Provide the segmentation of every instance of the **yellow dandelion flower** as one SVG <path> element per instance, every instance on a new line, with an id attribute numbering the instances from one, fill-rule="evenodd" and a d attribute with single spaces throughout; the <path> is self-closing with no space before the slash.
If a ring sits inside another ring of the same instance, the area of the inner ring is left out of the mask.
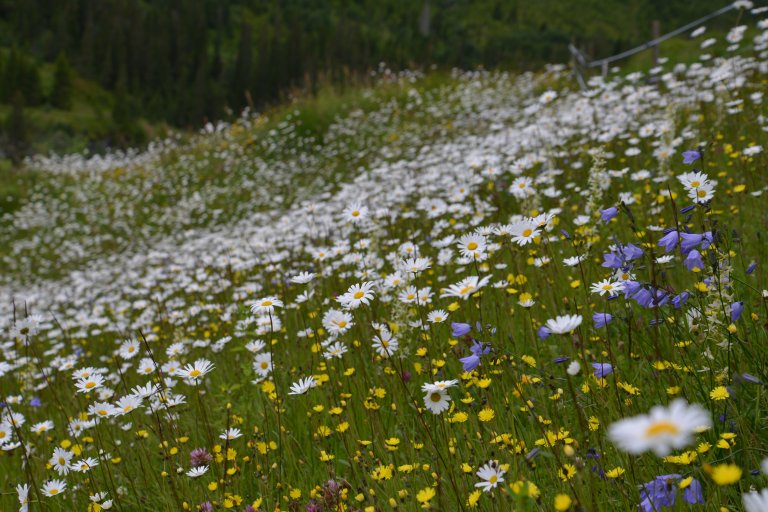
<path id="1" fill-rule="evenodd" d="M 558 494 L 554 500 L 554 507 L 558 512 L 562 512 L 567 511 L 571 507 L 572 503 L 572 499 L 568 495 L 564 494 Z"/>
<path id="2" fill-rule="evenodd" d="M 479 500 L 482 495 L 482 491 L 478 489 L 471 493 L 468 498 L 467 502 L 467 506 L 470 508 L 474 508 L 476 507 Z"/>
<path id="3" fill-rule="evenodd" d="M 724 400 L 730 397 L 730 394 L 725 386 L 718 386 L 711 391 L 710 394 L 711 399 L 718 401 Z"/>
<path id="4" fill-rule="evenodd" d="M 705 468 L 705 471 L 709 469 L 709 473 L 712 480 L 719 486 L 724 486 L 733 484 L 739 481 L 742 475 L 742 469 L 738 466 L 734 464 L 720 464 L 720 465 L 710 468 Z"/>
<path id="5" fill-rule="evenodd" d="M 436 494 L 436 490 L 432 487 L 427 487 L 420 490 L 417 494 L 416 498 L 418 502 L 423 504 L 429 502 Z"/>
<path id="6" fill-rule="evenodd" d="M 487 422 L 491 420 L 495 417 L 495 413 L 493 409 L 488 408 L 481 410 L 478 415 L 478 419 L 483 422 Z"/>
<path id="7" fill-rule="evenodd" d="M 608 478 L 612 478 L 613 479 L 618 478 L 624 475 L 625 471 L 622 467 L 617 467 L 610 470 L 605 473 Z"/>

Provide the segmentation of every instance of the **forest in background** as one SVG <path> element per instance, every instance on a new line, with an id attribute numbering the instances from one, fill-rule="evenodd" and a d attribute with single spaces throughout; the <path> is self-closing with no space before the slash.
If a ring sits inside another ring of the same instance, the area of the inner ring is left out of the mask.
<path id="1" fill-rule="evenodd" d="M 656 0 L 539 0 L 535 2 L 520 0 L 332 0 L 321 2 L 310 0 L 0 0 L 0 114 L 2 118 L 1 155 L 17 158 L 33 149 L 31 138 L 48 141 L 45 147 L 55 150 L 72 150 L 72 140 L 111 146 L 141 143 L 148 135 L 148 126 L 198 128 L 208 121 L 230 118 L 248 105 L 258 110 L 285 99 L 292 91 L 312 94 L 325 85 L 342 89 L 366 81 L 381 62 L 393 69 L 476 68 L 534 69 L 546 62 L 566 62 L 568 42 L 575 41 L 589 54 L 603 57 L 649 40 L 652 20 L 659 20 L 662 31 L 675 28 L 725 5 L 723 0 L 682 1 Z"/>

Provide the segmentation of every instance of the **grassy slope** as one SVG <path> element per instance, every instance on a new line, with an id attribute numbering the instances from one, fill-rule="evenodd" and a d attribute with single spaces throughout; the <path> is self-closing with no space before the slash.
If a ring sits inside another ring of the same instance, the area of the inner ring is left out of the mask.
<path id="1" fill-rule="evenodd" d="M 653 153 L 663 134 L 636 143 L 641 153 L 627 157 L 628 137 L 614 137 L 604 144 L 608 170 L 629 169 L 601 192 L 589 190 L 591 133 L 609 122 L 635 127 L 635 118 L 605 120 L 614 110 L 604 109 L 600 122 L 566 139 L 533 139 L 520 153 L 538 158 L 522 173 L 533 178 L 548 170 L 563 170 L 550 179 L 563 196 L 518 201 L 509 194 L 512 161 L 502 160 L 496 175 L 471 172 L 462 157 L 472 151 L 473 134 L 492 135 L 494 122 L 511 127 L 516 116 L 489 120 L 471 101 L 494 89 L 511 96 L 515 80 L 487 74 L 483 79 L 446 80 L 391 86 L 345 99 L 334 95 L 278 112 L 267 120 L 198 139 L 164 155 L 159 164 L 115 168 L 84 181 L 77 176 L 46 176 L 37 181 L 34 200 L 66 211 L 52 226 L 12 233 L 19 242 L 38 235 L 49 247 L 34 246 L 9 263 L 13 272 L 55 276 L 84 262 L 61 253 L 59 244 L 72 239 L 87 248 L 86 258 L 107 255 L 115 249 L 87 245 L 90 238 L 107 233 L 131 243 L 174 235 L 175 230 L 234 222 L 259 208 L 280 210 L 320 191 L 337 189 L 386 148 L 396 156 L 382 160 L 416 162 L 420 173 L 434 171 L 432 158 L 447 162 L 439 169 L 449 183 L 455 172 L 472 183 L 466 196 L 428 184 L 394 200 L 395 184 L 367 200 L 397 212 L 396 223 L 379 216 L 376 228 L 351 229 L 336 213 L 334 232 L 311 236 L 311 244 L 324 247 L 350 245 L 374 261 L 402 253 L 401 244 L 411 241 L 432 260 L 432 268 L 414 277 L 414 285 L 438 290 L 469 275 L 490 274 L 494 284 L 466 300 L 434 297 L 431 306 L 397 304 L 396 291 L 377 290 L 373 305 L 353 310 L 354 327 L 340 338 L 350 349 L 343 359 L 321 360 L 319 342 L 330 341 L 320 319 L 349 285 L 372 278 L 354 261 L 283 252 L 292 233 L 275 233 L 276 263 L 266 250 L 256 262 L 239 270 L 209 262 L 184 269 L 200 271 L 194 280 L 176 269 L 150 289 L 125 289 L 120 311 L 60 310 L 74 323 L 39 344 L 63 342 L 60 354 L 82 353 L 76 365 L 119 366 L 112 350 L 126 337 L 139 337 L 137 325 L 151 338 L 140 350 L 168 362 L 165 352 L 173 342 L 210 342 L 233 336 L 224 351 L 190 346 L 180 361 L 210 358 L 216 367 L 201 386 L 177 385 L 189 402 L 177 409 L 180 418 L 142 414 L 110 420 L 77 438 L 64 432 L 63 425 L 95 398 L 73 392 L 68 373 L 56 373 L 56 385 L 41 391 L 44 408 L 23 407 L 30 423 L 53 417 L 58 429 L 34 439 L 33 469 L 38 481 L 54 475 L 44 464 L 54 446 L 63 442 L 93 456 L 102 447 L 111 453 L 92 474 L 97 486 L 79 474 L 68 477 L 81 488 L 45 502 L 55 511 L 84 505 L 88 490 L 125 490 L 120 505 L 126 510 L 177 510 L 210 500 L 220 506 L 263 500 L 264 510 L 302 508 L 329 478 L 343 479 L 349 508 L 418 510 L 424 496 L 438 510 L 456 510 L 473 492 L 478 467 L 493 458 L 506 465 L 506 481 L 492 494 L 479 497 L 479 510 L 550 510 L 556 494 L 567 494 L 587 511 L 636 510 L 638 486 L 660 474 L 689 474 L 703 483 L 708 500 L 701 510 L 738 509 L 740 491 L 765 485 L 765 477 L 747 474 L 759 465 L 766 448 L 764 388 L 739 381 L 742 373 L 768 378 L 762 354 L 768 347 L 765 329 L 764 270 L 746 274 L 749 261 L 766 261 L 764 199 L 749 193 L 765 191 L 765 152 L 749 158 L 740 150 L 765 138 L 757 116 L 765 107 L 749 103 L 731 113 L 703 102 L 685 104 L 681 93 L 676 111 L 658 107 L 651 117 L 697 131 L 677 148 L 688 149 L 700 139 L 712 143 L 699 167 L 719 182 L 712 209 L 696 208 L 688 218 L 680 212 L 686 197 L 676 180 L 661 183 L 629 175 L 643 169 L 666 173 Z M 715 428 L 698 436 L 688 463 L 623 454 L 606 439 L 605 428 L 616 419 L 642 413 L 678 394 L 711 410 Z M 651 310 L 589 294 L 588 285 L 606 277 L 601 254 L 617 241 L 637 243 L 646 253 L 634 270 L 647 286 L 692 290 L 691 309 L 704 313 L 694 322 L 673 308 Z M 475 265 L 440 260 L 434 242 L 441 236 L 470 234 L 476 226 L 508 222 L 513 214 L 530 215 L 557 207 L 563 209 L 547 237 L 522 248 L 502 241 L 488 261 Z M 699 283 L 713 271 L 688 272 L 678 253 L 671 264 L 655 264 L 660 234 L 652 226 L 678 226 L 719 232 L 718 242 L 704 257 L 731 267 L 726 287 L 722 273 L 704 290 Z M 494 325 L 495 333 L 475 334 L 496 349 L 473 374 L 462 374 L 459 358 L 468 355 L 467 340 L 455 339 L 448 324 L 431 324 L 423 331 L 412 326 L 437 307 L 450 310 L 451 320 Z M 437 417 L 423 411 L 421 384 L 452 377 L 462 380 L 451 392 L 453 409 Z M 599 207 L 612 205 L 619 192 L 629 192 L 635 203 L 606 225 L 594 213 L 580 227 L 575 221 L 589 198 L 601 197 Z M 246 324 L 246 300 L 274 294 L 287 305 L 274 313 L 281 323 Z M 583 314 L 585 323 L 574 334 L 539 340 L 534 333 L 544 321 L 564 313 Z M 263 339 L 277 366 L 270 379 L 256 386 L 246 342 Z M 222 453 L 205 476 L 195 480 L 175 473 L 177 465 L 188 470 L 188 451 L 199 445 Z M 380 358 L 369 346 L 376 331 L 373 321 L 386 321 L 401 343 L 396 357 Z M 736 462 L 746 473 L 738 484 L 720 487 L 712 483 L 710 465 Z M 295 299 L 302 289 L 285 278 L 307 268 L 321 273 L 313 285 L 315 296 L 301 304 Z M 1 457 L 5 489 L 25 479 L 17 451 Z M 27 377 L 20 369 L 7 394 L 38 394 L 24 385 L 42 381 L 34 362 Z M 133 386 L 147 382 L 134 361 L 125 378 L 110 384 L 121 397 Z M 436 218 L 414 205 L 432 192 L 452 206 Z M 723 294 L 745 302 L 747 309 L 731 334 Z M 361 104 L 370 101 L 364 116 L 350 115 L 348 129 L 329 134 L 329 121 Z M 322 385 L 305 396 L 286 396 L 291 382 L 314 374 Z M 455 129 L 461 154 L 421 151 L 434 140 L 449 141 Z M 565 355 L 582 363 L 582 374 L 569 378 L 553 358 Z M 590 326 L 593 311 L 610 311 L 617 318 L 607 331 Z M 616 373 L 603 380 L 593 378 L 590 363 L 611 361 Z M 554 134 L 568 121 L 543 117 L 535 129 Z M 90 214 L 105 217 L 88 232 L 55 233 L 85 224 Z M 244 437 L 227 442 L 217 438 L 228 425 L 243 429 Z M 530 310 L 517 305 L 521 292 L 531 293 L 538 303 Z M 689 170 L 676 154 L 668 164 L 673 175 Z M 563 257 L 585 254 L 584 265 L 565 267 Z M 181 207 L 196 191 L 204 197 L 199 208 Z M 715 401 L 709 393 L 729 385 L 730 397 Z M 103 325 L 75 319 L 79 314 L 108 318 Z M 107 207 L 125 211 L 137 200 L 143 204 L 128 217 Z M 34 342 L 29 349 L 46 364 L 52 364 Z M 743 93 L 765 91 L 757 77 Z M 410 89 L 420 90 L 424 103 L 414 107 Z M 167 217 L 176 209 L 201 217 Z M 561 99 L 576 102 L 555 80 Z M 527 99 L 538 97 L 541 84 L 527 91 Z M 14 497 L 3 495 L 0 503 L 10 508 Z M 248 164 L 260 159 L 267 163 L 262 170 Z M 389 258 L 379 271 L 393 272 Z M 46 192 L 62 201 L 47 204 Z M 605 480 L 593 466 L 614 476 Z M 565 464 L 570 478 L 557 476 Z M 538 446 L 539 456 L 525 458 Z"/>

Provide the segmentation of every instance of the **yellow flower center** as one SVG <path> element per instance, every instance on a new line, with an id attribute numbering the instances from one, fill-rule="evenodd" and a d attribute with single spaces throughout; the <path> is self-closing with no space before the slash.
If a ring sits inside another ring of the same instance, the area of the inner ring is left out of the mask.
<path id="1" fill-rule="evenodd" d="M 267 307 L 272 306 L 273 302 L 269 300 L 266 300 L 261 303 L 262 308 L 263 307 Z"/>
<path id="2" fill-rule="evenodd" d="M 698 181 L 694 181 L 690 183 L 693 188 L 698 188 L 700 186 L 700 182 Z"/>
<path id="3" fill-rule="evenodd" d="M 492 484 L 496 483 L 498 479 L 498 476 L 494 474 L 494 475 L 491 476 L 488 481 Z"/>
<path id="4" fill-rule="evenodd" d="M 604 284 L 602 287 L 603 290 L 609 291 L 613 289 L 613 286 L 610 284 Z"/>
<path id="5" fill-rule="evenodd" d="M 262 367 L 260 368 L 264 370 L 268 368 L 268 363 L 266 362 L 262 362 L 260 366 Z"/>
<path id="6" fill-rule="evenodd" d="M 469 250 L 473 250 L 477 249 L 478 245 L 477 243 L 473 241 L 474 242 L 470 242 L 466 245 Z"/>
<path id="7" fill-rule="evenodd" d="M 191 377 L 196 377 L 200 375 L 201 375 L 202 372 L 200 370 L 196 369 L 192 370 L 189 375 Z"/>
<path id="8" fill-rule="evenodd" d="M 58 488 L 52 488 L 49 490 L 49 494 L 51 495 L 55 495 L 58 494 L 59 490 Z"/>
<path id="9" fill-rule="evenodd" d="M 354 211 L 350 214 L 354 217 L 358 217 L 360 214 L 360 212 L 356 210 L 357 211 Z"/>
<path id="10" fill-rule="evenodd" d="M 701 189 L 697 191 L 697 196 L 701 198 L 705 197 L 707 194 L 707 192 L 705 190 Z"/>
<path id="11" fill-rule="evenodd" d="M 459 293 L 460 295 L 464 295 L 470 293 L 476 287 L 473 285 L 468 285 L 460 290 Z"/>
<path id="12" fill-rule="evenodd" d="M 363 291 L 359 291 L 354 294 L 354 299 L 360 299 L 364 296 L 364 292 Z"/>
<path id="13" fill-rule="evenodd" d="M 437 392 L 433 392 L 430 396 L 430 400 L 435 403 L 440 402 L 442 397 L 441 393 Z"/>
<path id="14" fill-rule="evenodd" d="M 346 321 L 342 320 L 343 321 L 339 321 L 337 324 L 339 328 L 343 328 L 346 327 L 347 323 Z"/>
<path id="15" fill-rule="evenodd" d="M 524 237 L 528 237 L 532 234 L 532 230 L 530 229 L 525 229 L 522 234 Z"/>
<path id="16" fill-rule="evenodd" d="M 653 424 L 647 428 L 645 433 L 646 437 L 654 437 L 667 434 L 670 435 L 675 435 L 681 433 L 677 425 L 667 421 L 660 421 Z"/>
<path id="17" fill-rule="evenodd" d="M 96 383 L 92 381 L 90 381 L 86 383 L 85 386 L 86 389 L 91 389 L 95 387 L 96 385 Z"/>

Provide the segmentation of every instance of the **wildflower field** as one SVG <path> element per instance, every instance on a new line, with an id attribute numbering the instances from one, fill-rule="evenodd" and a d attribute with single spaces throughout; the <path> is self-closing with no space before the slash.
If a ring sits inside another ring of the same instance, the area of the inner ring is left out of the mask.
<path id="1" fill-rule="evenodd" d="M 23 190 L 5 199 L 0 226 L 0 348 L 0 510 L 91 511 L 362 511 L 411 510 L 557 511 L 768 510 L 768 284 L 765 267 L 768 250 L 765 89 L 768 82 L 768 11 L 740 9 L 738 24 L 723 38 L 694 33 L 700 54 L 691 62 L 666 61 L 646 72 L 613 71 L 581 91 L 563 65 L 535 73 L 455 72 L 448 76 L 378 71 L 378 86 L 356 94 L 330 116 L 302 102 L 271 118 L 244 113 L 237 123 L 211 125 L 193 138 L 157 141 L 146 150 L 96 157 L 37 157 L 8 185 Z"/>

